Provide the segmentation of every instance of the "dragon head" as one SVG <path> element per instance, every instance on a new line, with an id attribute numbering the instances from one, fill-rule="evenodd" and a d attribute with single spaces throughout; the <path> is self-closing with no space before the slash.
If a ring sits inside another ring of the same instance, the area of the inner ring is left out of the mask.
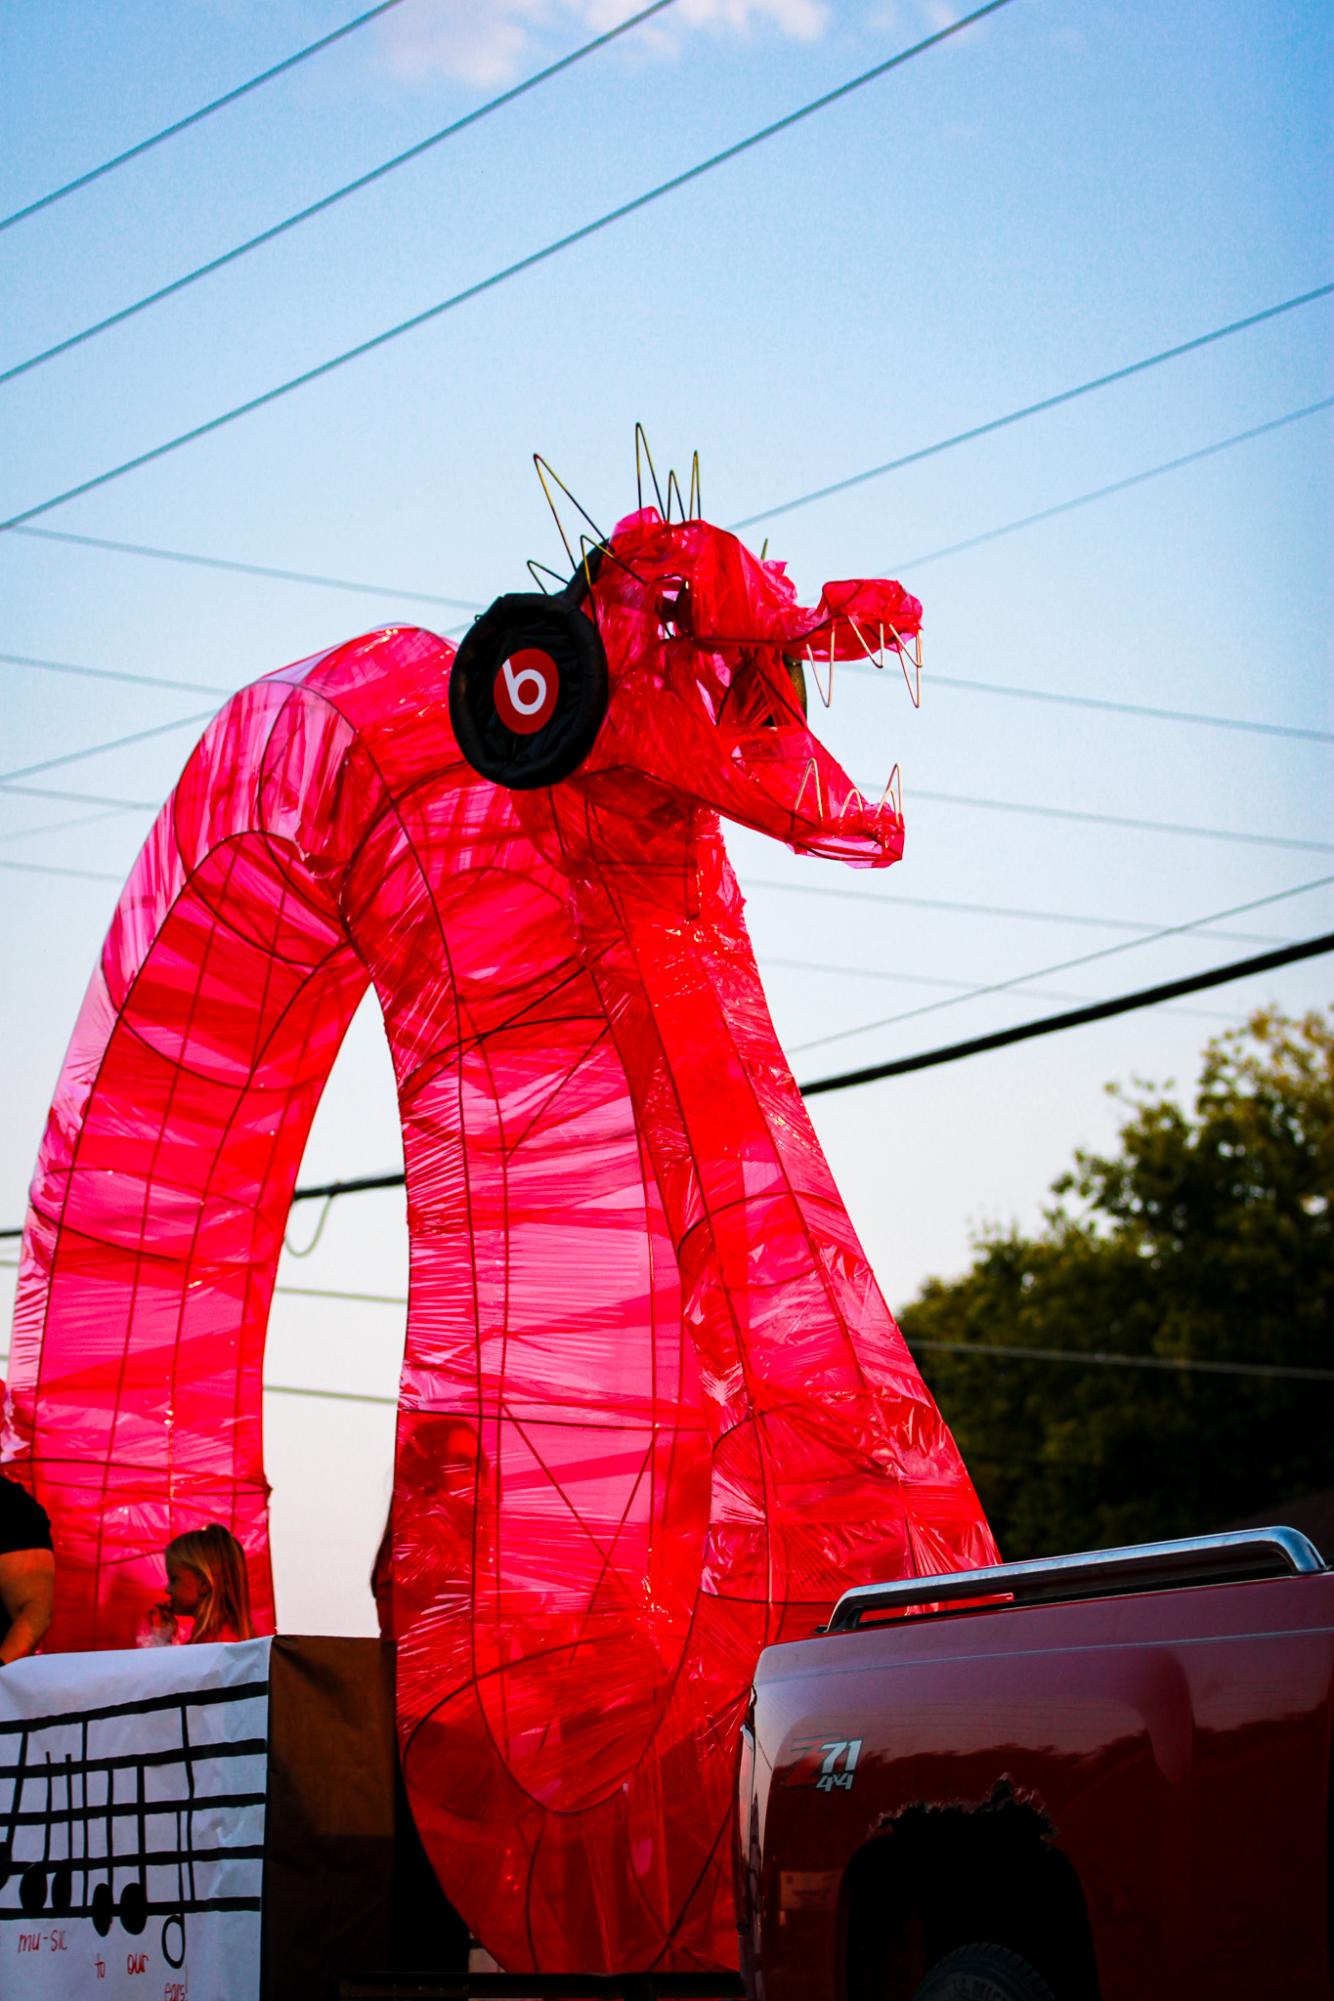
<path id="1" fill-rule="evenodd" d="M 831 688 L 836 661 L 898 658 L 916 666 L 922 606 L 895 581 L 853 580 L 826 583 L 815 607 L 802 607 L 783 563 L 755 556 L 735 536 L 700 519 L 671 522 L 647 506 L 621 521 L 603 547 L 589 601 L 609 661 L 610 697 L 606 718 L 574 782 L 596 784 L 602 774 L 633 770 L 643 777 L 804 852 L 870 867 L 887 865 L 902 853 L 902 818 L 892 780 L 879 798 L 866 799 L 812 730 L 807 712 L 808 677 L 822 693 Z"/>
<path id="2" fill-rule="evenodd" d="M 827 582 L 815 607 L 802 606 L 782 562 L 764 559 L 684 505 L 673 520 L 674 475 L 669 477 L 666 505 L 640 505 L 609 535 L 584 536 L 573 579 L 555 594 L 505 596 L 478 620 L 461 644 L 451 672 L 450 709 L 460 747 L 478 772 L 517 793 L 559 786 L 646 826 L 683 808 L 715 813 L 788 843 L 795 850 L 873 868 L 893 862 L 902 851 L 902 819 L 893 771 L 880 797 L 867 799 L 811 730 L 807 710 L 807 674 L 828 703 L 836 662 L 898 658 L 914 679 L 920 671 L 921 604 L 896 582 L 880 579 Z M 560 527 L 572 564 L 576 553 Z"/>

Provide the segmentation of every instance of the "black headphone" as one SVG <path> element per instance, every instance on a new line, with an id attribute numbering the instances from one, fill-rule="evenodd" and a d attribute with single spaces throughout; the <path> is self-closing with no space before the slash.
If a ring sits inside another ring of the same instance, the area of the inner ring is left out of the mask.
<path id="1" fill-rule="evenodd" d="M 568 585 L 557 594 L 517 593 L 501 596 L 479 617 L 458 646 L 449 677 L 450 720 L 464 758 L 480 775 L 507 789 L 526 790 L 552 786 L 574 773 L 591 751 L 609 704 L 609 678 L 606 654 L 596 624 L 582 609 L 600 564 L 602 549 L 592 549 Z"/>

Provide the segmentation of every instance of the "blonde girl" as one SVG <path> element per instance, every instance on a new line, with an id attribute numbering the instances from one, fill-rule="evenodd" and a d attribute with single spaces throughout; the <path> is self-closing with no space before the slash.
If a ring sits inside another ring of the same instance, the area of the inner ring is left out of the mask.
<path id="1" fill-rule="evenodd" d="M 234 1535 L 224 1525 L 215 1522 L 175 1537 L 164 1551 L 168 1589 L 167 1612 L 173 1623 L 187 1617 L 193 1621 L 190 1643 L 243 1640 L 254 1636 L 244 1552 Z"/>

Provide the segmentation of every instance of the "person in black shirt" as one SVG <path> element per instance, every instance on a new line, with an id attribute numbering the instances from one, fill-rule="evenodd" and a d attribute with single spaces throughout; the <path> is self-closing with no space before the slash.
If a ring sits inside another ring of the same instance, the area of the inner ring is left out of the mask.
<path id="1" fill-rule="evenodd" d="M 43 1507 L 18 1483 L 0 1474 L 0 1667 L 34 1653 L 50 1625 L 54 1599 L 55 1565 L 49 1519 Z"/>

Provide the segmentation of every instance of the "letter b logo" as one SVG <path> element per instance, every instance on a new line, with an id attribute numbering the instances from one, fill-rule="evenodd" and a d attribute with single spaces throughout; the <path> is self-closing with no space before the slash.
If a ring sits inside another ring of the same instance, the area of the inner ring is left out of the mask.
<path id="1" fill-rule="evenodd" d="M 558 669 L 552 656 L 540 648 L 521 648 L 503 660 L 494 682 L 493 692 L 496 708 L 501 720 L 509 730 L 521 735 L 534 735 L 550 718 L 554 710 L 559 689 Z"/>

